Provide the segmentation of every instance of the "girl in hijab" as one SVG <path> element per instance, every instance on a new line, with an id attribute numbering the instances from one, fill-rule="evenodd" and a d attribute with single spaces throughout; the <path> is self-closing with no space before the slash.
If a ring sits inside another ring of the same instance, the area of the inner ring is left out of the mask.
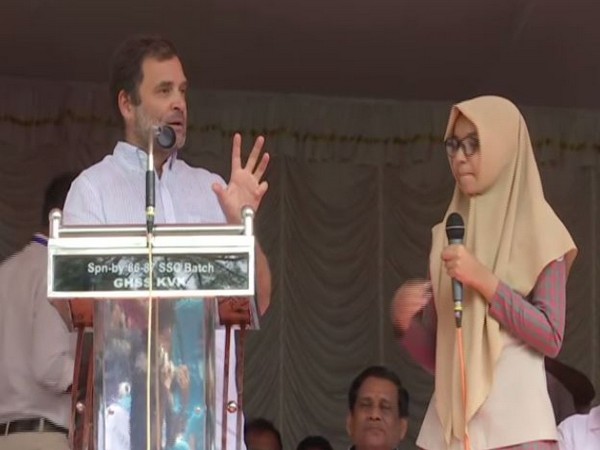
<path id="1" fill-rule="evenodd" d="M 545 200 L 526 124 L 518 109 L 509 101 L 501 97 L 483 96 L 457 104 L 452 108 L 445 136 L 445 145 L 456 186 L 444 220 L 433 228 L 430 261 L 430 281 L 408 281 L 396 292 L 392 305 L 392 321 L 402 343 L 416 361 L 435 375 L 435 389 L 416 443 L 423 449 L 557 449 L 554 417 L 546 386 L 543 356 L 554 357 L 560 350 L 564 333 L 566 280 L 577 249 L 568 231 Z M 448 244 L 444 222 L 451 213 L 459 213 L 465 221 L 464 244 Z M 453 308 L 452 279 L 462 283 L 464 289 L 462 327 L 457 330 Z"/>

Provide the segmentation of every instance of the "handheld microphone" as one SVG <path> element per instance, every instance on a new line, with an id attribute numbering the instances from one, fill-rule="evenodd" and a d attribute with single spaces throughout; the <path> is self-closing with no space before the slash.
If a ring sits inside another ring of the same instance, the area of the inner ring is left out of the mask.
<path id="1" fill-rule="evenodd" d="M 176 139 L 176 135 L 174 129 L 166 124 L 162 126 L 153 126 L 150 133 L 148 147 L 148 153 L 146 173 L 146 225 L 148 233 L 152 233 L 154 227 L 155 209 L 155 181 L 154 150 L 154 140 L 164 149 L 170 149 L 175 145 Z"/>
<path id="2" fill-rule="evenodd" d="M 462 244 L 464 236 L 464 222 L 461 216 L 457 213 L 451 213 L 446 220 L 446 232 L 449 244 Z M 463 298 L 463 284 L 453 278 L 452 283 L 454 306 L 454 314 L 456 326 L 457 328 L 461 328 L 462 324 L 462 316 L 463 308 L 462 304 Z"/>

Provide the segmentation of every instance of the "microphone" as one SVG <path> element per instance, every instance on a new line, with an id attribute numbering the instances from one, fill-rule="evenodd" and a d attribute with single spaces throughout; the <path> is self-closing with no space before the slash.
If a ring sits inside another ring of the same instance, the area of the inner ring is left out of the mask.
<path id="1" fill-rule="evenodd" d="M 170 149 L 175 145 L 176 139 L 176 135 L 174 129 L 166 124 L 162 126 L 153 126 L 150 133 L 148 148 L 148 154 L 146 174 L 146 223 L 147 233 L 152 233 L 154 227 L 155 209 L 155 183 L 154 148 L 154 140 L 164 149 Z"/>
<path id="2" fill-rule="evenodd" d="M 464 236 L 464 222 L 461 216 L 457 213 L 451 213 L 446 220 L 446 232 L 449 244 L 462 244 Z M 463 298 L 463 284 L 453 278 L 452 283 L 454 306 L 454 314 L 456 326 L 457 328 L 461 328 L 462 324 L 462 316 L 463 308 L 462 304 Z"/>
<path id="3" fill-rule="evenodd" d="M 160 146 L 164 149 L 171 149 L 175 145 L 176 141 L 176 134 L 174 130 L 171 126 L 167 125 L 163 125 L 156 128 L 156 140 Z"/>

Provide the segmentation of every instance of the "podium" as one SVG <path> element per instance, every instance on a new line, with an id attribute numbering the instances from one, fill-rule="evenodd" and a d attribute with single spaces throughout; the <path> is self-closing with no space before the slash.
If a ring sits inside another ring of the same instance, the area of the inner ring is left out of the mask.
<path id="1" fill-rule="evenodd" d="M 253 232 L 253 210 L 244 207 L 241 225 L 188 226 L 176 225 L 156 225 L 149 235 L 144 226 L 62 226 L 60 210 L 51 212 L 48 248 L 48 295 L 78 336 L 74 379 L 72 389 L 73 407 L 69 439 L 73 450 L 214 450 L 227 448 L 228 430 L 234 427 L 238 449 L 242 438 L 242 387 L 243 353 L 236 369 L 229 361 L 233 330 L 240 329 L 240 342 L 246 329 L 258 329 L 258 313 L 255 298 L 255 240 Z M 238 381 L 238 396 L 233 398 L 228 389 L 229 381 Z"/>

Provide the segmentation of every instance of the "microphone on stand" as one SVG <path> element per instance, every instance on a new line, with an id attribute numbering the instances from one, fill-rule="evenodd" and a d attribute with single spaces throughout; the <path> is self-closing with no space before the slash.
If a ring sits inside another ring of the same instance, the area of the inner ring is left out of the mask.
<path id="1" fill-rule="evenodd" d="M 462 244 L 463 242 L 465 228 L 464 227 L 464 222 L 461 216 L 457 213 L 451 213 L 446 220 L 446 232 L 449 244 Z M 462 324 L 463 300 L 463 288 L 462 283 L 454 279 L 453 278 L 452 283 L 454 306 L 454 314 L 456 326 L 457 328 L 461 328 Z"/>
<path id="2" fill-rule="evenodd" d="M 155 216 L 155 176 L 154 153 L 154 144 L 155 140 L 162 149 L 167 150 L 175 145 L 176 137 L 174 129 L 167 125 L 161 126 L 152 126 L 150 130 L 148 138 L 146 178 L 146 228 L 147 230 L 146 241 L 148 253 L 147 268 L 148 294 L 147 325 L 147 333 L 146 354 L 148 359 L 145 389 L 146 389 L 146 412 L 145 416 L 146 428 L 150 430 L 151 418 L 150 396 L 151 378 L 151 373 L 150 368 L 152 364 L 156 364 L 153 349 L 157 338 L 152 334 L 158 323 L 158 306 L 157 301 L 152 294 L 155 276 L 154 272 L 153 253 L 153 235 Z M 148 440 L 145 447 L 150 449 L 150 441 Z M 156 308 L 157 312 L 153 312 Z M 159 367 L 162 367 L 159 362 Z"/>
<path id="3" fill-rule="evenodd" d="M 174 129 L 166 124 L 162 126 L 153 126 L 150 133 L 148 147 L 148 153 L 146 175 L 146 223 L 147 233 L 152 233 L 154 227 L 155 213 L 155 181 L 154 150 L 154 140 L 164 149 L 170 149 L 175 145 L 176 139 L 176 135 Z"/>

